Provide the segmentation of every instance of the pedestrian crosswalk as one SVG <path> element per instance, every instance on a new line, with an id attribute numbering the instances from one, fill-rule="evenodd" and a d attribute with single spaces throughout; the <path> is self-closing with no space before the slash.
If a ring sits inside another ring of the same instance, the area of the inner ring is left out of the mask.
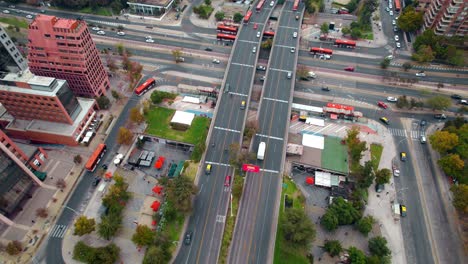
<path id="1" fill-rule="evenodd" d="M 51 230 L 49 233 L 50 237 L 59 238 L 63 238 L 68 227 L 69 226 L 63 225 L 55 225 Z"/>
<path id="2" fill-rule="evenodd" d="M 403 137 L 405 138 L 408 137 L 414 140 L 418 140 L 421 136 L 425 136 L 425 132 L 420 130 L 415 130 L 407 131 L 403 129 L 389 128 L 388 128 L 387 132 L 392 135 L 394 136 Z"/>

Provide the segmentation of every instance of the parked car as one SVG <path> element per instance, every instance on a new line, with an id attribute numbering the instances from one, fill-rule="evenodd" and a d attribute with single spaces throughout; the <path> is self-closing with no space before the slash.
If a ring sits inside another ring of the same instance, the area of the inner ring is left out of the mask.
<path id="1" fill-rule="evenodd" d="M 273 7 L 274 5 L 274 1 L 271 1 L 270 3 L 270 7 Z"/>
<path id="2" fill-rule="evenodd" d="M 265 81 L 266 77 L 265 76 L 261 76 L 263 77 L 260 77 L 260 81 L 263 81 L 261 82 Z"/>
<path id="3" fill-rule="evenodd" d="M 125 33 L 121 31 L 118 31 L 117 34 L 119 36 L 125 36 Z"/>
<path id="4" fill-rule="evenodd" d="M 100 183 L 101 179 L 100 177 L 95 177 L 92 182 L 92 186 L 96 186 Z"/>
<path id="5" fill-rule="evenodd" d="M 26 15 L 26 18 L 31 19 L 34 17 L 31 15 Z"/>
<path id="6" fill-rule="evenodd" d="M 394 177 L 399 177 L 400 175 L 400 170 L 396 169 L 394 169 L 393 172 Z"/>
<path id="7" fill-rule="evenodd" d="M 468 105 L 468 101 L 463 99 L 462 100 L 461 99 L 459 103 L 463 105 Z"/>
<path id="8" fill-rule="evenodd" d="M 151 38 L 147 38 L 145 41 L 145 42 L 150 43 L 154 43 L 155 41 Z"/>
<path id="9" fill-rule="evenodd" d="M 395 97 L 387 97 L 387 101 L 392 102 L 396 102 L 399 100 Z"/>
<path id="10" fill-rule="evenodd" d="M 212 62 L 216 64 L 220 64 L 220 60 L 218 59 L 213 59 Z"/>
<path id="11" fill-rule="evenodd" d="M 400 213 L 402 217 L 406 217 L 407 215 L 407 209 L 405 205 L 400 205 Z"/>
<path id="12" fill-rule="evenodd" d="M 393 16 L 393 11 L 391 9 L 389 12 L 390 16 Z"/>
<path id="13" fill-rule="evenodd" d="M 398 31 L 398 27 L 396 26 L 394 26 L 393 29 L 394 32 L 397 32 Z"/>
<path id="14" fill-rule="evenodd" d="M 380 101 L 379 102 L 378 100 L 377 105 L 382 108 L 387 109 L 388 107 L 384 102 Z"/>
<path id="15" fill-rule="evenodd" d="M 447 118 L 445 114 L 435 114 L 434 117 L 436 119 L 446 119 Z"/>
<path id="16" fill-rule="evenodd" d="M 96 34 L 101 35 L 105 35 L 106 34 L 105 31 L 97 31 Z"/>
<path id="17" fill-rule="evenodd" d="M 392 20 L 392 25 L 396 25 L 396 20 Z"/>
<path id="18" fill-rule="evenodd" d="M 205 51 L 213 51 L 213 49 L 209 47 L 205 48 Z"/>
<path id="19" fill-rule="evenodd" d="M 343 69 L 346 71 L 354 72 L 355 68 L 350 66 Z"/>
<path id="20" fill-rule="evenodd" d="M 298 34 L 297 32 L 293 32 L 293 38 L 297 38 Z"/>
<path id="21" fill-rule="evenodd" d="M 92 27 L 92 30 L 95 31 L 100 31 L 100 28 L 98 27 Z"/>
<path id="22" fill-rule="evenodd" d="M 401 43 L 397 42 L 396 41 L 396 46 L 397 48 L 401 48 Z"/>
<path id="23" fill-rule="evenodd" d="M 451 97 L 453 99 L 459 100 L 463 98 L 459 95 L 457 94 L 452 94 Z"/>
<path id="24" fill-rule="evenodd" d="M 329 87 L 326 87 L 322 86 L 321 90 L 324 91 L 330 91 Z"/>
<path id="25" fill-rule="evenodd" d="M 396 36 L 394 37 L 395 41 L 399 41 L 399 36 L 398 35 L 394 35 Z"/>

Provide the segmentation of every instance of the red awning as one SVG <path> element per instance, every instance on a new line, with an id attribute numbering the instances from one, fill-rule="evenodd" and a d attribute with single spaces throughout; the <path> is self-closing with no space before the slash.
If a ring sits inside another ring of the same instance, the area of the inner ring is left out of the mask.
<path id="1" fill-rule="evenodd" d="M 315 184 L 314 183 L 314 178 L 312 177 L 307 177 L 306 180 L 306 184 L 311 185 Z"/>
<path id="2" fill-rule="evenodd" d="M 157 185 L 153 187 L 152 191 L 157 194 L 161 194 L 161 191 L 164 189 L 162 188 L 164 187 L 160 186 Z"/>
<path id="3" fill-rule="evenodd" d="M 152 205 L 151 204 L 151 208 L 154 210 L 152 211 L 158 211 L 158 210 L 160 206 L 160 202 L 158 201 L 154 201 Z"/>
<path id="4" fill-rule="evenodd" d="M 108 171 L 107 173 L 106 171 L 105 178 L 107 179 L 111 179 L 112 177 L 112 173 Z"/>

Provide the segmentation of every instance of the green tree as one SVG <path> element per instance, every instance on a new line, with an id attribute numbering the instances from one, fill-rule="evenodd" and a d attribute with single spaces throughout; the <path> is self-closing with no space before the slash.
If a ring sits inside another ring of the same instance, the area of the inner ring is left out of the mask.
<path id="1" fill-rule="evenodd" d="M 114 90 L 111 90 L 111 94 L 113 98 L 117 101 L 121 99 L 121 95 L 118 91 Z"/>
<path id="2" fill-rule="evenodd" d="M 130 109 L 130 113 L 129 117 L 131 121 L 137 123 L 137 124 L 141 124 L 145 119 L 139 108 L 140 107 L 135 107 Z"/>
<path id="3" fill-rule="evenodd" d="M 144 225 L 138 225 L 135 232 L 132 237 L 132 242 L 139 247 L 148 246 L 150 246 L 153 242 L 155 236 L 155 232 L 151 230 L 148 226 Z"/>
<path id="4" fill-rule="evenodd" d="M 457 178 L 463 173 L 463 170 L 465 166 L 465 164 L 458 154 L 448 154 L 440 159 L 439 161 L 438 159 L 438 164 L 442 169 L 445 173 L 447 175 Z"/>
<path id="5" fill-rule="evenodd" d="M 339 221 L 337 216 L 336 216 L 334 212 L 326 210 L 328 211 L 322 216 L 321 221 L 321 225 L 328 231 L 333 231 L 337 229 Z"/>
<path id="6" fill-rule="evenodd" d="M 155 104 L 159 104 L 165 99 L 175 99 L 177 96 L 177 94 L 161 91 L 153 91 L 150 97 L 152 103 Z"/>
<path id="7" fill-rule="evenodd" d="M 376 183 L 379 184 L 385 184 L 390 182 L 390 179 L 392 174 L 390 170 L 386 168 L 379 170 L 375 173 L 376 179 Z"/>
<path id="8" fill-rule="evenodd" d="M 168 261 L 164 259 L 164 252 L 162 248 L 158 246 L 150 246 L 147 251 L 145 255 L 143 260 L 143 264 L 166 264 L 167 262 Z"/>
<path id="9" fill-rule="evenodd" d="M 351 29 L 348 27 L 344 26 L 342 29 L 343 36 L 344 35 L 349 35 L 351 33 Z"/>
<path id="10" fill-rule="evenodd" d="M 353 264 L 367 264 L 366 261 L 366 257 L 364 253 L 360 250 L 355 247 L 350 247 L 348 250 L 350 263 Z"/>
<path id="11" fill-rule="evenodd" d="M 375 219 L 370 215 L 368 215 L 359 220 L 356 224 L 356 228 L 364 235 L 367 236 L 368 234 L 372 229 L 373 224 L 375 223 Z"/>
<path id="12" fill-rule="evenodd" d="M 352 39 L 358 39 L 362 37 L 362 33 L 360 29 L 358 28 L 352 28 L 350 34 Z"/>
<path id="13" fill-rule="evenodd" d="M 219 11 L 215 13 L 215 19 L 218 21 L 222 21 L 225 17 L 225 13 L 221 11 Z"/>
<path id="14" fill-rule="evenodd" d="M 421 12 L 416 12 L 414 8 L 410 6 L 404 9 L 402 14 L 398 17 L 397 24 L 399 28 L 406 32 L 414 32 L 420 28 L 422 28 L 421 27 L 423 23 L 423 13 Z"/>
<path id="15" fill-rule="evenodd" d="M 342 246 L 340 241 L 336 240 L 330 240 L 325 242 L 324 247 L 325 251 L 328 252 L 331 257 L 334 257 L 339 255 L 343 250 Z"/>
<path id="16" fill-rule="evenodd" d="M 456 50 L 454 55 L 448 55 L 447 58 L 447 62 L 452 65 L 461 67 L 465 65 L 465 59 L 464 52 L 461 50 Z M 448 47 L 452 47 L 454 46 L 450 46 Z"/>
<path id="17" fill-rule="evenodd" d="M 95 229 L 96 224 L 94 218 L 88 218 L 85 216 L 81 216 L 75 221 L 74 228 L 74 235 L 78 236 L 82 236 L 86 234 L 88 234 L 94 231 Z"/>
<path id="18" fill-rule="evenodd" d="M 204 0 L 205 5 L 210 6 L 211 6 L 212 2 L 211 0 Z"/>
<path id="19" fill-rule="evenodd" d="M 264 49 L 271 49 L 273 41 L 271 40 L 273 39 L 267 39 L 261 43 L 261 48 Z"/>
<path id="20" fill-rule="evenodd" d="M 110 105 L 110 101 L 106 96 L 102 95 L 102 96 L 95 98 L 99 108 L 105 110 L 103 109 L 108 109 Z"/>
<path id="21" fill-rule="evenodd" d="M 353 207 L 351 203 L 348 202 L 341 197 L 334 197 L 333 202 L 330 206 L 327 211 L 331 211 L 338 217 L 338 221 L 339 225 L 347 225 L 355 223 L 361 216 L 360 212 Z"/>
<path id="22" fill-rule="evenodd" d="M 368 159 L 364 164 L 359 171 L 352 175 L 356 178 L 359 188 L 366 189 L 370 187 L 374 181 L 375 177 L 374 169 L 374 165 L 372 161 Z"/>
<path id="23" fill-rule="evenodd" d="M 448 108 L 451 104 L 451 99 L 445 96 L 435 96 L 426 100 L 427 105 L 433 109 L 431 110 L 442 110 Z"/>
<path id="24" fill-rule="evenodd" d="M 304 210 L 297 208 L 290 208 L 286 210 L 285 216 L 281 219 L 282 225 L 284 238 L 292 245 L 298 247 L 306 246 L 310 244 L 315 238 L 316 232 L 315 227 L 309 217 L 305 214 Z"/>
<path id="25" fill-rule="evenodd" d="M 117 143 L 123 145 L 130 145 L 132 141 L 134 135 L 133 134 L 131 131 L 124 127 L 120 127 L 119 130 L 117 138 Z"/>
<path id="26" fill-rule="evenodd" d="M 196 193 L 197 189 L 193 182 L 187 177 L 182 175 L 175 178 L 167 181 L 166 191 L 167 190 L 166 194 L 168 198 L 173 204 L 176 209 L 181 212 L 187 213 L 191 211 L 192 205 L 192 196 Z"/>
<path id="27" fill-rule="evenodd" d="M 242 21 L 243 17 L 243 15 L 241 13 L 237 12 L 236 12 L 233 17 L 234 22 L 236 23 L 240 23 Z"/>
<path id="28" fill-rule="evenodd" d="M 98 235 L 103 238 L 107 240 L 109 240 L 116 234 L 118 230 L 121 226 L 122 216 L 121 216 L 106 215 L 101 218 L 101 221 L 98 226 Z"/>
<path id="29" fill-rule="evenodd" d="M 407 71 L 412 68 L 412 64 L 409 62 L 404 62 L 402 66 L 405 71 Z"/>
<path id="30" fill-rule="evenodd" d="M 81 155 L 78 154 L 74 156 L 74 160 L 73 160 L 75 164 L 81 164 L 82 160 L 82 159 Z"/>
<path id="31" fill-rule="evenodd" d="M 449 189 L 452 191 L 454 198 L 452 202 L 454 207 L 460 212 L 465 214 L 468 213 L 468 185 L 464 184 L 457 184 L 459 185 L 454 185 Z"/>
<path id="32" fill-rule="evenodd" d="M 398 100 L 396 104 L 396 105 L 398 108 L 402 108 L 409 107 L 408 97 L 407 99 L 406 95 L 404 95 L 399 97 L 398 96 Z"/>
<path id="33" fill-rule="evenodd" d="M 434 60 L 435 58 L 435 53 L 431 47 L 432 46 L 421 45 L 417 50 L 417 52 L 412 55 L 412 59 L 422 63 L 426 62 L 430 62 Z"/>
<path id="34" fill-rule="evenodd" d="M 125 52 L 125 48 L 122 43 L 118 43 L 116 46 L 117 52 L 120 56 L 123 56 Z"/>
<path id="35" fill-rule="evenodd" d="M 385 58 L 381 61 L 380 66 L 383 69 L 387 69 L 391 62 L 392 61 L 388 58 Z"/>
<path id="36" fill-rule="evenodd" d="M 14 240 L 9 242 L 6 247 L 6 252 L 10 255 L 17 255 L 22 252 L 23 248 L 22 243 L 20 241 Z"/>
<path id="37" fill-rule="evenodd" d="M 434 149 L 435 150 L 442 154 L 444 154 L 458 145 L 459 141 L 457 134 L 448 132 L 449 131 L 436 131 L 435 133 L 430 136 L 429 137 L 429 141 Z"/>
<path id="38" fill-rule="evenodd" d="M 326 34 L 329 32 L 329 24 L 325 22 L 321 25 L 321 28 L 320 26 L 321 33 Z"/>
<path id="39" fill-rule="evenodd" d="M 391 253 L 390 249 L 387 246 L 387 241 L 384 237 L 378 236 L 377 237 L 371 238 L 368 243 L 369 250 L 373 256 L 374 255 L 381 257 L 384 257 L 390 255 Z"/>

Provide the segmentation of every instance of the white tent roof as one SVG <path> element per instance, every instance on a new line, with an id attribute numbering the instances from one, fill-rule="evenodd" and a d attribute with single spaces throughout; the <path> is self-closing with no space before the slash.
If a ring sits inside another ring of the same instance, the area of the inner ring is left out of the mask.
<path id="1" fill-rule="evenodd" d="M 308 124 L 324 127 L 325 125 L 324 126 L 324 121 L 323 119 L 313 118 L 308 117 L 305 122 L 307 124 Z"/>
<path id="2" fill-rule="evenodd" d="M 292 107 L 293 109 L 300 110 L 304 110 L 310 112 L 322 113 L 323 112 L 323 108 L 321 107 L 317 107 L 300 104 L 294 103 L 293 102 Z"/>
<path id="3" fill-rule="evenodd" d="M 176 111 L 171 121 L 171 123 L 175 123 L 184 124 L 190 126 L 195 116 L 195 114 L 182 111 Z"/>
<path id="4" fill-rule="evenodd" d="M 200 104 L 200 99 L 198 97 L 186 96 L 185 96 L 182 101 L 183 102 L 193 103 L 196 104 Z"/>
<path id="5" fill-rule="evenodd" d="M 324 137 L 311 134 L 303 134 L 302 141 L 302 145 L 305 146 L 324 150 Z"/>
<path id="6" fill-rule="evenodd" d="M 326 172 L 322 172 L 316 171 L 315 174 L 315 185 L 322 186 L 331 187 L 331 173 Z"/>

